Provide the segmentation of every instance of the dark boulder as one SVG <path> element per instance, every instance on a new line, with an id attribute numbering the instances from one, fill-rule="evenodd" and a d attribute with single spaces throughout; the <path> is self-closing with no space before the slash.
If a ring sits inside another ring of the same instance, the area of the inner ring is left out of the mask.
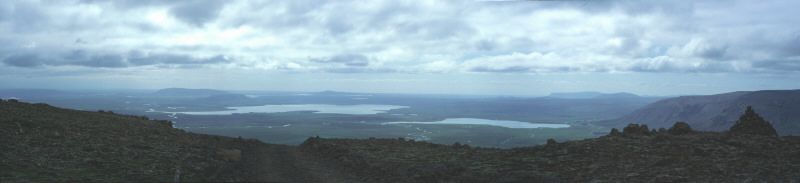
<path id="1" fill-rule="evenodd" d="M 674 135 L 682 135 L 691 133 L 693 131 L 688 123 L 684 122 L 676 122 L 674 125 L 667 130 L 668 133 Z"/>
<path id="2" fill-rule="evenodd" d="M 765 120 L 761 117 L 753 110 L 751 106 L 748 106 L 745 112 L 733 126 L 729 130 L 731 134 L 736 135 L 741 135 L 745 134 L 750 135 L 777 136 L 777 132 L 769 122 Z"/>
<path id="3" fill-rule="evenodd" d="M 609 136 L 613 136 L 618 137 L 623 135 L 620 133 L 618 129 L 614 128 L 613 127 L 608 135 Z"/>

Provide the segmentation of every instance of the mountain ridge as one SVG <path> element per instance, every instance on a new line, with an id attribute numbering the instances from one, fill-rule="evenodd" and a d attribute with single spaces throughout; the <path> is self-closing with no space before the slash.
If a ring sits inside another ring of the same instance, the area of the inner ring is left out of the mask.
<path id="1" fill-rule="evenodd" d="M 684 121 L 699 130 L 722 131 L 732 126 L 740 114 L 744 112 L 747 106 L 751 106 L 762 111 L 761 115 L 775 126 L 779 134 L 786 135 L 799 135 L 800 133 L 800 112 L 800 90 L 762 90 L 760 91 L 741 91 L 710 95 L 682 96 L 660 100 L 636 110 L 631 113 L 616 119 L 597 122 L 596 124 L 611 127 L 620 127 L 630 123 L 643 123 L 655 128 L 666 127 L 677 121 Z"/>

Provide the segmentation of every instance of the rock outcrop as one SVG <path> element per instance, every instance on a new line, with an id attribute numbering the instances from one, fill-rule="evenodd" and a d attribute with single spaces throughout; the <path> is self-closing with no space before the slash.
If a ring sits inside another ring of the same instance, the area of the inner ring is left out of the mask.
<path id="1" fill-rule="evenodd" d="M 773 136 L 777 136 L 777 132 L 769 122 L 765 120 L 754 111 L 751 106 L 748 106 L 745 112 L 734 125 L 730 128 L 729 132 L 734 135 L 754 135 Z"/>

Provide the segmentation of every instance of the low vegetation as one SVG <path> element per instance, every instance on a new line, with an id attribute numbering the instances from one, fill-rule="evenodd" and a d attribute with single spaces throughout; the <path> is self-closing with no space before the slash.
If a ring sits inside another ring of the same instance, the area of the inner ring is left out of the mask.
<path id="1" fill-rule="evenodd" d="M 735 127 L 726 132 L 708 132 L 694 131 L 687 123 L 677 123 L 668 129 L 650 129 L 645 125 L 630 125 L 622 130 L 613 129 L 608 135 L 591 139 L 561 142 L 549 139 L 546 145 L 508 149 L 480 148 L 460 143 L 445 145 L 406 139 L 330 139 L 314 137 L 297 146 L 274 145 L 245 139 L 195 134 L 172 128 L 168 121 L 157 121 L 106 112 L 89 112 L 56 108 L 45 104 L 31 104 L 14 101 L 1 101 L 0 109 L 0 182 L 129 182 L 260 181 L 285 182 L 735 182 L 750 181 L 785 182 L 800 181 L 800 139 L 795 137 L 780 137 L 765 130 L 769 124 L 750 108 L 737 122 L 745 130 Z"/>
<path id="2" fill-rule="evenodd" d="M 172 128 L 170 121 L 148 120 L 141 117 L 115 114 L 108 112 L 90 112 L 64 109 L 52 107 L 46 104 L 30 104 L 11 100 L 0 102 L 0 176 L 0 182 L 164 182 L 178 180 L 191 182 L 196 181 L 246 181 L 253 180 L 296 181 L 305 176 L 302 171 L 294 171 L 293 163 L 273 163 L 277 161 L 287 160 L 282 157 L 291 148 L 287 146 L 264 144 L 258 141 L 189 133 Z M 262 174 L 269 169 L 281 169 L 282 174 L 271 173 Z M 274 157 L 264 158 L 260 155 L 269 155 Z M 272 166 L 261 166 L 271 162 Z"/>

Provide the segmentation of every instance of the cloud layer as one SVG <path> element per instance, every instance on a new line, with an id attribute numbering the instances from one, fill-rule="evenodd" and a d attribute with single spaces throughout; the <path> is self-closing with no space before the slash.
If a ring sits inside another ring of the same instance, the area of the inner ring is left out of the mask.
<path id="1" fill-rule="evenodd" d="M 126 68 L 165 68 L 186 69 L 207 68 L 228 69 L 233 68 L 269 71 L 354 73 L 616 73 L 622 72 L 695 73 L 796 73 L 800 69 L 800 16 L 795 9 L 800 3 L 796 1 L 562 1 L 305 1 L 235 1 L 213 0 L 178 1 L 104 1 L 83 0 L 79 1 L 6 1 L 0 3 L 0 67 L 41 70 L 78 67 L 103 69 Z"/>

